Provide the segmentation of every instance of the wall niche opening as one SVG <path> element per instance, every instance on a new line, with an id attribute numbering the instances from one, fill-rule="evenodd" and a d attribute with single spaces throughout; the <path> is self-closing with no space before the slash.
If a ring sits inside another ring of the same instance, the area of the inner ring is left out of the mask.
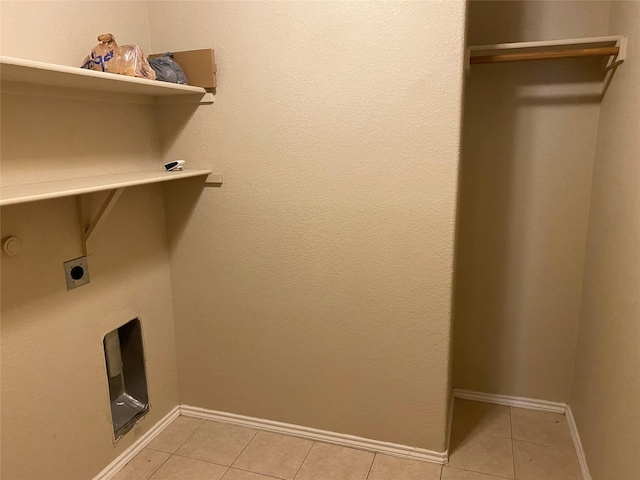
<path id="1" fill-rule="evenodd" d="M 139 318 L 135 318 L 118 328 L 106 334 L 103 343 L 108 381 L 112 421 L 115 441 L 117 440 L 129 431 L 149 410 L 148 391 L 146 375 L 141 323 Z"/>

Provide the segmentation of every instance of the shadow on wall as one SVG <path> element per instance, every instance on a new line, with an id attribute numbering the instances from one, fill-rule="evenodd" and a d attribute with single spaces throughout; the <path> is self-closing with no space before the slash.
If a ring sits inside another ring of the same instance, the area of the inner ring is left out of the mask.
<path id="1" fill-rule="evenodd" d="M 573 59 L 490 65 L 482 65 L 475 69 L 478 77 L 496 76 L 505 80 L 495 87 L 499 89 L 507 96 L 509 103 L 518 107 L 529 105 L 598 104 L 602 101 L 603 83 L 605 76 L 606 59 L 596 57 Z M 493 72 L 487 72 L 493 66 Z"/>
<path id="2" fill-rule="evenodd" d="M 154 159 L 156 136 L 152 129 L 152 119 L 150 106 L 104 101 L 82 101 L 74 99 L 2 94 L 2 131 L 3 185 L 30 183 L 146 169 Z"/>
<path id="3" fill-rule="evenodd" d="M 505 180 L 511 176 L 511 166 L 508 155 L 494 159 L 493 171 L 487 171 L 476 158 L 487 155 L 488 145 L 492 145 L 505 153 L 513 151 L 513 126 L 515 113 L 504 101 L 505 93 L 499 84 L 487 90 L 487 96 L 482 89 L 476 94 L 479 74 L 486 74 L 497 65 L 486 65 L 481 68 L 472 67 L 466 74 L 465 84 L 459 181 L 456 246 L 456 264 L 453 309 L 453 387 L 462 387 L 463 375 L 467 370 L 468 350 L 474 347 L 464 334 L 477 329 L 473 324 L 487 317 L 505 319 L 494 306 L 506 304 L 507 295 L 504 274 L 506 258 L 492 258 L 476 249 L 477 238 L 475 232 L 480 228 L 483 237 L 499 251 L 506 242 L 506 238 L 509 234 L 506 223 L 511 193 L 511 183 Z M 467 44 L 501 42 L 505 38 L 492 38 L 488 32 L 479 31 L 474 34 L 473 29 L 480 30 L 484 23 L 478 20 L 483 4 L 479 2 L 468 2 Z M 478 280 L 476 272 L 483 272 L 486 280 L 490 281 L 493 300 L 490 304 L 482 304 L 483 310 L 477 311 L 475 286 Z M 487 337 L 476 339 L 474 353 L 486 356 L 494 351 L 499 353 L 503 339 L 492 331 Z M 475 205 L 476 198 L 485 187 L 494 192 L 493 201 L 486 200 L 486 205 Z M 510 15 L 509 25 L 517 32 L 521 13 Z M 503 119 L 507 130 L 501 128 L 499 137 L 494 130 L 498 119 Z M 468 140 L 470 127 L 478 140 L 477 144 Z M 475 97 L 480 94 L 481 104 L 475 104 Z M 494 328 L 499 332 L 503 326 L 498 323 Z M 517 33 L 513 33 L 509 38 L 518 38 Z M 451 450 L 457 448 L 452 439 Z M 511 64 L 500 68 L 512 69 Z M 492 213 L 488 217 L 485 213 L 486 209 Z M 488 222 L 483 222 L 483 217 L 487 217 Z M 492 107 L 485 111 L 484 106 Z"/>
<path id="4" fill-rule="evenodd" d="M 192 216 L 197 203 L 205 188 L 216 188 L 221 186 L 214 184 L 203 184 L 201 178 L 192 178 L 177 182 L 171 182 L 164 185 L 165 199 L 165 214 L 167 229 L 167 240 L 170 253 L 178 242 L 187 223 Z M 212 115 L 216 104 L 202 107 L 193 104 L 157 105 L 156 119 L 157 129 L 160 133 L 160 148 L 162 153 L 170 152 L 175 142 L 179 139 L 188 123 L 197 112 L 204 115 Z M 200 155 L 205 158 L 181 158 L 187 161 L 187 168 L 210 168 L 210 153 L 200 151 Z M 207 132 L 199 132 L 198 136 L 202 144 L 207 144 L 203 137 Z M 189 152 L 198 152 L 199 148 L 195 146 Z M 163 158 L 164 162 L 180 158 Z"/>
<path id="5" fill-rule="evenodd" d="M 582 245 L 577 242 L 582 223 L 571 211 L 589 200 L 583 194 L 590 168 L 583 168 L 576 174 L 570 161 L 584 160 L 583 165 L 589 166 L 592 158 L 576 158 L 592 127 L 588 120 L 574 128 L 570 125 L 582 108 L 591 108 L 601 101 L 605 59 L 595 58 L 474 65 L 466 78 L 465 103 L 460 172 L 454 313 L 454 387 L 514 395 L 514 384 L 526 390 L 532 359 L 549 352 L 539 351 L 541 338 L 531 341 L 531 336 L 543 336 L 537 320 L 552 324 L 572 321 L 569 304 L 580 302 L 559 298 L 564 294 L 573 299 L 576 288 L 574 278 Z M 525 34 L 519 33 L 519 25 L 526 17 L 526 9 L 510 1 L 507 27 L 487 31 L 473 22 L 487 16 L 487 2 L 469 2 L 469 44 L 520 41 Z M 570 293 L 563 291 L 563 284 L 572 284 Z M 496 37 L 495 31 L 501 31 L 505 36 Z"/>
<path id="6" fill-rule="evenodd" d="M 205 189 L 210 188 L 219 188 L 220 184 L 204 184 L 202 179 L 196 177 L 164 185 L 165 197 L 165 214 L 167 229 L 167 241 L 170 254 L 178 243 L 187 224 L 193 215 L 199 200 Z M 206 225 L 209 225 L 215 220 L 212 218 L 202 219 Z"/>
<path id="7" fill-rule="evenodd" d="M 180 136 L 193 116 L 195 115 L 199 108 L 207 110 L 211 113 L 211 109 L 215 109 L 215 104 L 202 106 L 195 104 L 188 103 L 182 104 L 157 105 L 155 113 L 156 126 L 157 130 L 160 134 L 159 142 L 161 152 L 166 152 L 170 150 L 173 145 Z"/>
<path id="8" fill-rule="evenodd" d="M 66 289 L 62 262 L 83 256 L 75 196 L 2 207 L 2 217 L 1 228 L 2 236 L 15 235 L 22 241 L 22 250 L 16 257 L 2 257 L 3 311 L 9 319 L 11 311 L 49 302 L 59 302 L 62 310 L 79 297 L 100 296 L 105 288 L 114 289 L 123 283 L 124 279 L 134 279 L 157 271 L 161 273 L 166 261 L 161 184 L 127 188 L 107 219 L 107 224 L 94 241 L 88 256 L 91 283 L 69 293 Z M 105 194 L 101 192 L 89 195 L 98 201 L 102 200 Z M 20 321 L 29 321 L 28 316 Z"/>

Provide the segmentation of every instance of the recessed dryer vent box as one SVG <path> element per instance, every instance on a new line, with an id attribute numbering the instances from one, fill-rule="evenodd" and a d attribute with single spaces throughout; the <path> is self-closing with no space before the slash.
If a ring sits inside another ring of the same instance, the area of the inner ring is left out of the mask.
<path id="1" fill-rule="evenodd" d="M 149 410 L 149 402 L 141 324 L 139 319 L 135 318 L 119 328 L 108 333 L 104 338 L 103 343 L 108 381 L 112 420 L 115 440 L 117 440 L 131 429 Z"/>

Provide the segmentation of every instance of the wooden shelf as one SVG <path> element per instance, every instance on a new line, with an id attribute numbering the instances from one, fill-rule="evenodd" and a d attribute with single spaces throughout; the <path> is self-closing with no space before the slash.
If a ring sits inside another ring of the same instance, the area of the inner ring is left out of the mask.
<path id="1" fill-rule="evenodd" d="M 469 57 L 469 64 L 495 63 L 539 60 L 586 57 L 601 56 L 613 57 L 613 64 L 619 64 L 623 62 L 626 54 L 626 37 L 620 36 L 608 36 L 606 37 L 597 37 L 573 39 L 567 39 L 548 41 L 522 42 L 474 46 L 468 47 Z"/>
<path id="2" fill-rule="evenodd" d="M 194 86 L 184 85 L 107 73 L 74 67 L 58 65 L 4 56 L 0 56 L 0 77 L 3 82 L 10 82 L 106 92 L 139 95 L 158 98 L 173 97 L 178 97 L 187 102 L 191 101 L 195 103 L 213 103 L 213 95 L 203 88 Z"/>
<path id="3" fill-rule="evenodd" d="M 69 196 L 75 196 L 90 193 L 124 188 L 133 186 L 170 181 L 199 176 L 207 176 L 211 174 L 211 170 L 184 170 L 170 172 L 162 171 L 125 173 L 112 175 L 89 177 L 5 187 L 0 188 L 0 206 L 17 204 Z"/>

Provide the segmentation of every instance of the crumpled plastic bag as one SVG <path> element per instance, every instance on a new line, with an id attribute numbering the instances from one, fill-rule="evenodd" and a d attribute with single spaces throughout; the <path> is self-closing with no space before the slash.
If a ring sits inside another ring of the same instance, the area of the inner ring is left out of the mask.
<path id="1" fill-rule="evenodd" d="M 155 80 L 156 76 L 155 71 L 152 69 L 139 46 L 135 45 L 130 45 L 118 46 L 112 33 L 98 36 L 99 45 L 95 46 L 83 62 L 82 68 L 106 72 Z"/>
<path id="2" fill-rule="evenodd" d="M 150 57 L 148 60 L 156 75 L 156 80 L 180 84 L 188 84 L 188 81 L 181 66 L 174 60 L 172 53 L 168 52 L 158 56 Z"/>

